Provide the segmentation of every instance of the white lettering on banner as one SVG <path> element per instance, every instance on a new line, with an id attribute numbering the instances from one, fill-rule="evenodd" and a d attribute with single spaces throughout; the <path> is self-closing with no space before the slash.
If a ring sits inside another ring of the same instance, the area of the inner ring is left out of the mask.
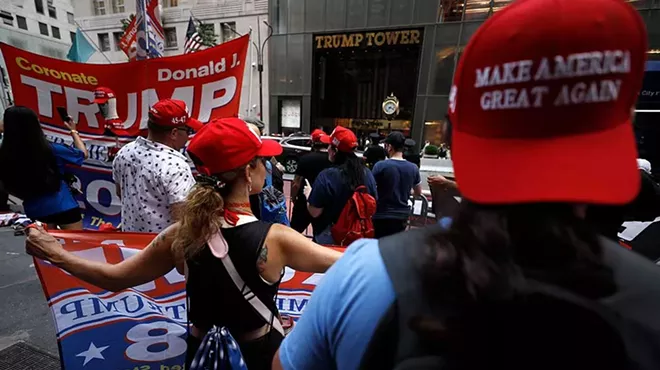
<path id="1" fill-rule="evenodd" d="M 148 128 L 148 114 L 151 106 L 152 106 L 161 99 L 155 89 L 147 89 L 142 92 L 142 109 L 143 115 L 139 126 L 141 130 Z M 194 88 L 193 86 L 176 87 L 172 94 L 171 99 L 182 100 L 186 105 L 186 107 L 193 106 Z M 131 127 L 134 123 L 135 122 L 131 122 Z M 165 97 L 161 98 L 165 100 Z M 126 127 L 130 127 L 130 126 L 123 126 Z"/>
<path id="2" fill-rule="evenodd" d="M 526 83 L 532 81 L 532 75 L 534 81 L 545 81 L 590 76 L 602 76 L 629 73 L 631 69 L 631 52 L 626 50 L 608 50 L 571 54 L 567 56 L 558 55 L 552 58 L 542 58 L 533 74 L 534 61 L 530 60 L 515 61 L 476 69 L 475 87 L 479 88 Z M 581 81 L 562 85 L 557 96 L 553 97 L 553 106 L 563 106 L 594 103 L 612 102 L 618 99 L 622 84 L 621 79 L 604 78 L 600 80 L 596 78 L 588 82 Z M 539 108 L 543 108 L 545 99 L 549 92 L 549 86 L 539 85 L 519 88 L 511 87 L 503 89 L 484 91 L 480 98 L 480 105 L 483 110 L 497 110 Z"/>
<path id="3" fill-rule="evenodd" d="M 164 321 L 159 321 L 150 323 L 140 324 L 133 327 L 126 333 L 126 339 L 132 343 L 125 351 L 126 357 L 136 361 L 150 362 L 161 361 L 177 357 L 184 354 L 187 349 L 186 341 L 181 338 L 182 335 L 186 334 L 186 330 L 178 324 Z M 163 349 L 151 352 L 150 348 L 163 348 Z M 154 346 L 158 344 L 165 344 L 165 346 Z"/>
<path id="4" fill-rule="evenodd" d="M 202 65 L 196 68 L 192 68 L 176 70 L 172 70 L 165 68 L 158 69 L 158 74 L 157 78 L 158 82 L 167 82 L 171 80 L 181 81 L 182 80 L 188 80 L 205 77 L 226 72 L 227 68 L 226 58 L 222 58 L 218 61 L 209 61 L 207 65 Z M 232 59 L 232 64 L 230 68 L 234 68 L 240 65 L 238 61 L 238 54 L 234 53 Z"/>
<path id="5" fill-rule="evenodd" d="M 115 184 L 109 181 L 99 179 L 93 181 L 87 185 L 86 193 L 86 197 L 89 203 L 98 211 L 106 215 L 118 215 L 121 211 L 121 201 L 116 194 L 116 188 Z M 110 193 L 111 198 L 111 202 L 109 206 L 105 206 L 99 203 L 99 194 L 102 189 Z"/>
<path id="6" fill-rule="evenodd" d="M 53 117 L 53 110 L 51 93 L 62 94 L 62 87 L 59 85 L 40 80 L 23 75 L 21 75 L 21 81 L 24 85 L 33 86 L 36 90 L 39 114 L 46 117 L 51 118 Z"/>
<path id="7" fill-rule="evenodd" d="M 128 93 L 127 98 L 127 115 L 126 120 L 122 123 L 122 127 L 126 129 L 130 128 L 131 126 L 135 124 L 137 113 L 137 93 Z"/>
<path id="8" fill-rule="evenodd" d="M 58 336 L 63 336 L 74 330 L 78 330 L 103 323 L 107 323 L 128 318 L 136 318 L 154 315 L 163 316 L 183 325 L 186 323 L 185 292 L 167 298 L 168 302 L 162 303 L 155 299 L 128 290 L 111 297 L 105 298 L 89 293 L 85 293 L 65 298 L 50 305 L 56 317 Z"/>
<path id="9" fill-rule="evenodd" d="M 65 86 L 64 89 L 65 96 L 67 97 L 67 112 L 76 122 L 80 120 L 79 115 L 83 113 L 89 127 L 98 128 L 99 124 L 95 114 L 100 111 L 97 104 L 91 104 L 94 100 L 94 93 L 86 90 L 83 90 Z M 81 104 L 81 100 L 85 101 L 85 103 Z"/>
<path id="10" fill-rule="evenodd" d="M 198 119 L 203 122 L 207 122 L 210 118 L 213 109 L 222 107 L 232 101 L 235 95 L 237 86 L 237 80 L 234 76 L 218 81 L 202 85 L 201 106 L 200 111 L 198 115 Z M 224 90 L 224 94 L 216 98 L 216 93 Z"/>

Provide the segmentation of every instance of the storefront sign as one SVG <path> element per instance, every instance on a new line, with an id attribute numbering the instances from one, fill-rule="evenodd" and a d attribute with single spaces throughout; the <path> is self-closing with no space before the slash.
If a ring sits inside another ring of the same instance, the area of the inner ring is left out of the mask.
<path id="1" fill-rule="evenodd" d="M 319 35 L 315 36 L 315 49 L 352 48 L 374 47 L 403 45 L 421 45 L 422 35 L 420 30 L 393 30 L 391 31 L 365 32 L 336 34 L 330 35 Z"/>

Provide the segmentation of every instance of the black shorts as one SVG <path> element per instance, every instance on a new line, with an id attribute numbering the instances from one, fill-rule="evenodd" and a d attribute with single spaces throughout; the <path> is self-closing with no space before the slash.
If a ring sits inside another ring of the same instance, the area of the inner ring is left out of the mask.
<path id="1" fill-rule="evenodd" d="M 57 213 L 42 217 L 36 217 L 37 221 L 48 224 L 53 225 L 64 225 L 73 224 L 78 222 L 82 220 L 80 209 L 76 207 L 69 210 Z"/>

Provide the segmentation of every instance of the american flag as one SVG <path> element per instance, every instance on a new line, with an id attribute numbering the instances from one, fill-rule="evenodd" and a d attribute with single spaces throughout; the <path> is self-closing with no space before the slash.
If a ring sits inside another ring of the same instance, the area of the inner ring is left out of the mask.
<path id="1" fill-rule="evenodd" d="M 192 53 L 198 51 L 202 46 L 202 38 L 198 33 L 196 28 L 192 17 L 190 17 L 187 30 L 186 37 L 186 41 L 184 47 L 184 54 Z"/>

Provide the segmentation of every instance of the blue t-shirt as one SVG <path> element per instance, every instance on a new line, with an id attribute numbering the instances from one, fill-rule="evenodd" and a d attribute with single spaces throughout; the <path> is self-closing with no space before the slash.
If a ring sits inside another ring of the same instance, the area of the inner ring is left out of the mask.
<path id="1" fill-rule="evenodd" d="M 60 184 L 60 188 L 57 192 L 35 198 L 23 200 L 23 205 L 26 216 L 31 219 L 37 219 L 70 210 L 79 207 L 67 185 L 63 179 Z M 60 144 L 52 143 L 51 145 L 60 174 L 66 173 L 65 165 L 70 164 L 81 166 L 84 160 L 84 153 L 79 149 Z"/>
<path id="2" fill-rule="evenodd" d="M 412 189 L 421 183 L 421 179 L 418 167 L 414 164 L 405 160 L 388 159 L 384 161 L 379 161 L 375 166 L 373 170 L 373 175 L 377 184 L 378 192 L 378 196 L 377 211 L 373 218 L 376 219 L 407 219 L 410 214 L 410 208 L 408 202 Z"/>
<path id="3" fill-rule="evenodd" d="M 340 168 L 329 168 L 322 171 L 318 176 L 312 186 L 312 191 L 308 200 L 309 204 L 317 208 L 322 208 L 323 212 L 318 219 L 317 227 L 314 228 L 314 233 L 317 235 L 325 230 L 329 226 L 336 223 L 344 207 L 353 194 L 353 189 L 347 184 L 343 180 Z M 365 167 L 365 185 L 369 194 L 377 198 L 376 184 L 373 176 L 370 170 Z"/>
<path id="4" fill-rule="evenodd" d="M 333 369 L 350 370 L 358 368 L 372 336 L 384 315 L 395 300 L 395 292 L 381 256 L 377 240 L 363 239 L 357 241 L 350 246 L 342 258 L 329 269 L 315 290 L 301 318 L 296 324 L 293 331 L 285 338 L 280 348 L 280 360 L 284 369 L 291 370 L 320 370 Z"/>

